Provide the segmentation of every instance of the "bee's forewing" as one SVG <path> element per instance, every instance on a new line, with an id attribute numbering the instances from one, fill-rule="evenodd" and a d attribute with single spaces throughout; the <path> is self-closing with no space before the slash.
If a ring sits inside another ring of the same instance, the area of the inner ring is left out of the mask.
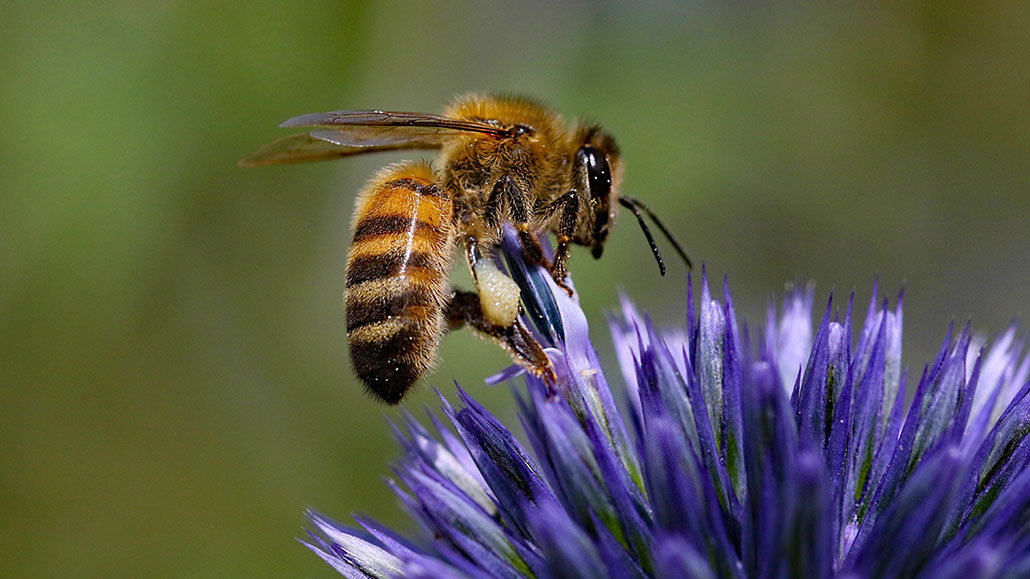
<path id="1" fill-rule="evenodd" d="M 418 113 L 412 113 L 357 110 L 306 114 L 289 119 L 279 126 L 286 127 L 313 126 L 321 129 L 285 137 L 268 144 L 238 163 L 244 166 L 255 166 L 325 160 L 351 155 L 380 151 L 404 149 L 430 149 L 442 147 L 447 140 L 461 134 L 474 133 L 496 135 L 508 134 L 505 129 L 486 123 Z"/>
<path id="2" fill-rule="evenodd" d="M 346 156 L 381 151 L 404 149 L 425 149 L 438 148 L 442 145 L 438 142 L 408 138 L 386 138 L 376 139 L 368 137 L 357 139 L 348 139 L 344 136 L 332 131 L 315 131 L 311 133 L 303 133 L 287 136 L 267 144 L 239 162 L 240 166 L 259 166 L 328 160 Z"/>
<path id="3" fill-rule="evenodd" d="M 411 134 L 421 134 L 447 132 L 456 133 L 467 132 L 498 135 L 504 135 L 508 133 L 507 129 L 489 123 L 471 120 L 459 119 L 423 113 L 396 112 L 373 110 L 346 110 L 330 112 L 306 114 L 294 117 L 282 123 L 279 127 L 320 126 L 338 128 L 359 126 L 389 128 Z"/>

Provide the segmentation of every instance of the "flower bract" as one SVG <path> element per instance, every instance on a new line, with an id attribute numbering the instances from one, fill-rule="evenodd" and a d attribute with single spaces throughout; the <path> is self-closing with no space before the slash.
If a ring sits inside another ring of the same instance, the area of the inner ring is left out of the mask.
<path id="1" fill-rule="evenodd" d="M 908 374 L 901 364 L 902 298 L 879 301 L 877 288 L 864 312 L 831 296 L 813 324 L 813 290 L 800 286 L 787 294 L 782 308 L 770 307 L 764 330 L 755 333 L 736 316 L 727 283 L 717 299 L 703 274 L 696 292 L 690 283 L 684 322 L 659 329 L 627 299 L 609 321 L 619 369 L 606 375 L 589 338 L 586 319 L 575 300 L 556 286 L 546 270 L 523 263 L 517 242 L 509 235 L 504 244 L 504 265 L 523 290 L 524 314 L 554 363 L 559 378 L 554 386 L 510 368 L 491 380 L 513 382 L 519 425 L 504 424 L 459 388 L 457 405 L 442 399 L 442 416 L 432 416 L 429 428 L 407 415 L 396 429 L 404 452 L 391 486 L 424 533 L 408 539 L 364 517 L 347 527 L 312 512 L 314 531 L 306 544 L 345 577 L 634 577 L 1030 577 L 1030 362 L 1014 327 L 988 344 L 967 328 L 946 334 L 938 355 L 918 373 Z"/>

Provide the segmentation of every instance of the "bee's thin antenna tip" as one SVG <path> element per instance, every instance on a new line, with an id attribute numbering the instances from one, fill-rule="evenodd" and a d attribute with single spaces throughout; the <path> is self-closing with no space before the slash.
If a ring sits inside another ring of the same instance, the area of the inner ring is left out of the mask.
<path id="1" fill-rule="evenodd" d="M 653 211 L 643 203 L 633 197 L 620 196 L 619 199 L 620 204 L 630 209 L 640 222 L 643 228 L 643 221 L 639 211 L 642 210 L 648 215 L 673 246 L 684 262 L 689 270 L 694 268 L 692 262 L 675 238 Z"/>

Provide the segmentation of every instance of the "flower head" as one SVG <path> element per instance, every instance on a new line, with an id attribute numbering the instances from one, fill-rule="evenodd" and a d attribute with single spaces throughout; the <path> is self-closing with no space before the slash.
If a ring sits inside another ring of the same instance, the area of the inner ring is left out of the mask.
<path id="1" fill-rule="evenodd" d="M 813 333 L 813 289 L 798 288 L 787 295 L 781 313 L 771 306 L 766 328 L 755 345 L 736 316 L 726 283 L 721 301 L 713 297 L 703 273 L 697 307 L 691 285 L 685 326 L 660 331 L 627 300 L 609 323 L 621 371 L 617 386 L 610 388 L 589 339 L 585 315 L 542 269 L 524 264 L 516 241 L 508 237 L 503 248 L 508 271 L 522 288 L 526 315 L 554 363 L 559 379 L 553 387 L 529 375 L 515 392 L 525 444 L 462 389 L 457 407 L 441 398 L 448 427 L 434 416 L 429 430 L 408 415 L 397 432 L 405 453 L 392 487 L 426 534 L 407 540 L 369 520 L 359 519 L 360 528 L 347 528 L 314 513 L 311 549 L 346 577 L 910 577 L 1018 577 L 1030 572 L 1030 361 L 1012 328 L 986 349 L 967 326 L 956 338 L 950 330 L 936 358 L 924 368 L 906 405 L 908 377 L 901 367 L 902 301 L 871 301 L 861 324 L 856 322 L 851 298 L 842 312 L 832 297 Z M 511 368 L 491 380 L 512 380 L 520 371 Z"/>

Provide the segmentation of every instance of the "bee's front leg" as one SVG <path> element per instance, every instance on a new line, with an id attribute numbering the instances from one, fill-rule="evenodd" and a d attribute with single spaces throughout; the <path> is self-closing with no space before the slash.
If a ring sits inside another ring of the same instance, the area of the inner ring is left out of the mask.
<path id="1" fill-rule="evenodd" d="M 553 213 L 560 211 L 559 223 L 557 230 L 557 244 L 554 259 L 550 266 L 550 272 L 555 282 L 568 293 L 571 298 L 573 291 L 565 282 L 567 274 L 567 263 L 570 252 L 570 243 L 573 238 L 579 211 L 579 199 L 577 191 L 573 189 L 550 204 L 548 210 Z"/>

